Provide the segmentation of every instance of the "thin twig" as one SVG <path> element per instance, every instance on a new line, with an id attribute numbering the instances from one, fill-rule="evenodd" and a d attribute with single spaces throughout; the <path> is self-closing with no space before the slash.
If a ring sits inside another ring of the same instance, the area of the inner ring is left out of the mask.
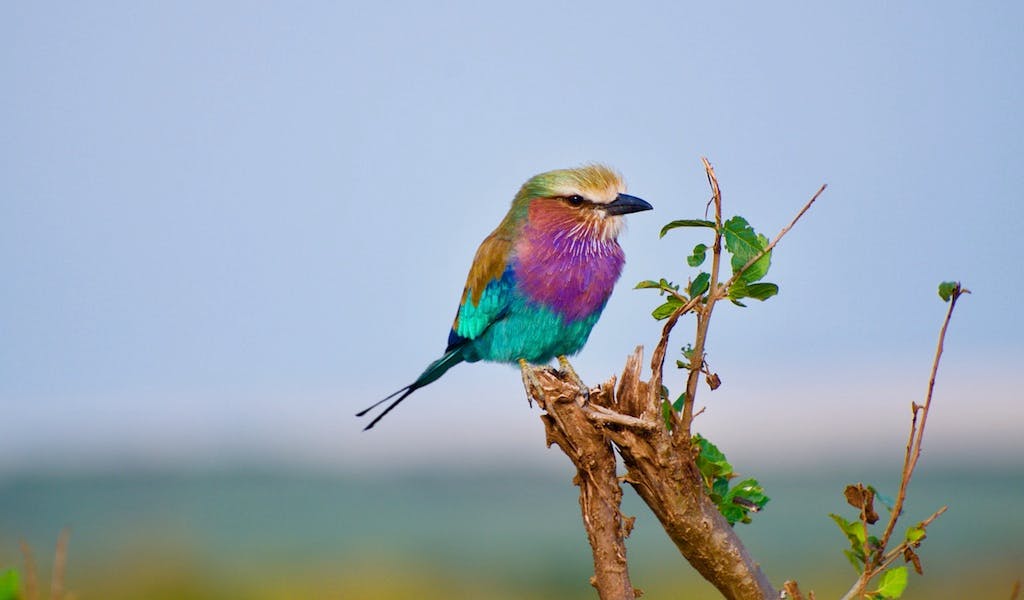
<path id="1" fill-rule="evenodd" d="M 906 498 L 908 486 L 920 457 L 924 432 L 931 404 L 937 372 L 944 347 L 944 341 L 950 320 L 960 294 L 970 292 L 957 284 L 951 296 L 948 308 L 940 330 L 926 395 L 923 406 L 912 402 L 912 418 L 899 489 L 891 511 L 889 520 L 879 543 L 879 550 L 866 557 L 865 569 L 841 600 L 850 600 L 864 594 L 871 579 L 883 571 L 896 558 L 884 553 L 887 547 L 903 509 Z M 945 511 L 945 506 L 922 523 L 923 528 Z"/>
<path id="2" fill-rule="evenodd" d="M 906 495 L 907 488 L 921 453 L 923 437 L 931 405 L 937 372 L 944 346 L 944 340 L 949 323 L 959 295 L 957 292 L 951 298 L 947 312 L 941 329 L 931 370 L 930 377 L 924 404 L 920 406 L 913 404 L 914 417 L 912 421 L 911 436 L 913 442 L 908 445 L 908 451 L 905 458 L 899 490 L 891 513 L 889 522 L 881 539 L 883 549 L 887 544 L 895 528 L 896 522 L 902 510 Z M 918 411 L 920 410 L 920 423 L 916 424 Z"/>
<path id="3" fill-rule="evenodd" d="M 647 420 L 627 415 L 621 414 L 594 404 L 590 404 L 581 408 L 583 412 L 589 419 L 605 424 L 613 424 L 645 431 L 651 431 L 656 430 L 659 426 L 659 422 Z"/>
<path id="4" fill-rule="evenodd" d="M 714 260 L 720 260 L 721 248 L 721 233 L 716 234 L 716 251 L 713 255 L 712 279 L 709 283 L 709 300 L 721 290 L 726 290 L 747 270 L 755 263 L 772 250 L 782 238 L 810 208 L 827 187 L 824 183 L 784 229 L 782 229 L 768 246 L 733 275 L 724 286 L 717 286 L 717 273 Z M 652 371 L 651 394 L 660 394 L 663 377 L 663 368 L 670 334 L 681 316 L 695 309 L 703 297 L 697 296 L 688 300 L 674 311 L 667 319 L 662 331 L 659 341 L 652 355 L 651 367 Z M 716 224 L 716 231 L 721 232 L 721 192 L 713 168 L 706 158 L 702 158 L 708 180 L 712 190 L 712 197 L 708 203 L 709 208 L 717 199 Z M 672 293 L 681 300 L 686 300 L 683 296 Z"/>
<path id="5" fill-rule="evenodd" d="M 30 546 L 26 540 L 21 539 L 20 544 L 26 575 L 26 596 L 25 600 L 39 600 L 38 572 L 36 563 Z"/>
<path id="6" fill-rule="evenodd" d="M 70 534 L 70 530 L 65 527 L 59 535 L 56 547 L 54 562 L 51 580 L 50 596 L 51 600 L 63 600 L 64 596 L 64 589 L 65 573 L 68 543 Z"/>
<path id="7" fill-rule="evenodd" d="M 827 188 L 827 184 L 822 184 L 818 190 L 796 215 L 787 226 L 784 227 L 768 245 L 765 249 L 748 261 L 741 269 L 737 270 L 721 289 L 724 292 L 749 269 L 758 261 L 773 250 L 776 245 L 792 228 L 809 209 L 818 198 Z"/>
<path id="8" fill-rule="evenodd" d="M 718 281 L 720 270 L 722 250 L 722 200 L 721 191 L 713 167 L 706 157 L 701 157 L 712 192 L 712 199 L 714 206 L 715 236 L 713 246 L 712 266 L 706 303 L 697 313 L 697 328 L 692 354 L 694 358 L 690 360 L 690 370 L 688 375 L 681 422 L 683 434 L 679 439 L 689 439 L 693 415 L 693 410 L 699 378 L 704 359 L 704 348 L 711 316 L 717 297 Z"/>
<path id="9" fill-rule="evenodd" d="M 894 561 L 902 556 L 905 550 L 913 544 L 905 540 L 895 548 L 885 555 L 884 559 L 879 563 L 878 571 L 881 571 L 888 567 Z M 948 510 L 948 505 L 944 505 L 930 516 L 926 519 L 919 523 L 919 527 L 925 528 L 933 522 L 937 518 Z"/>
<path id="10" fill-rule="evenodd" d="M 701 300 L 701 296 L 696 296 L 675 310 L 668 318 L 662 330 L 661 336 L 652 356 L 651 366 L 652 372 L 651 389 L 651 393 L 656 395 L 660 394 L 663 377 L 663 368 L 670 334 L 672 330 L 681 316 L 693 310 Z"/>

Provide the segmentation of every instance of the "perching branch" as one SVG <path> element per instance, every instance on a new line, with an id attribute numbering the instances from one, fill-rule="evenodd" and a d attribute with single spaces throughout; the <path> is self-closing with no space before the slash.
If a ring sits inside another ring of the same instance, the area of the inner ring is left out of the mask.
<path id="1" fill-rule="evenodd" d="M 629 358 L 617 387 L 614 378 L 590 390 L 587 405 L 576 385 L 546 367 L 533 372 L 543 389 L 530 388 L 529 392 L 548 413 L 542 416 L 549 443 L 556 443 L 572 459 L 578 470 L 576 481 L 581 487 L 580 500 L 596 566 L 593 582 L 602 598 L 633 598 L 626 568 L 624 539 L 632 525 L 632 519 L 623 518 L 618 511 L 621 489 L 615 476 L 612 443 L 622 456 L 626 471 L 624 478 L 650 507 L 682 555 L 728 599 L 761 600 L 779 596 L 714 503 L 708 498 L 691 452 L 677 453 L 672 434 L 661 418 L 661 399 L 650 393 L 650 383 L 641 379 L 642 350 L 639 346 Z"/>
<path id="2" fill-rule="evenodd" d="M 604 408 L 596 401 L 610 394 L 602 387 L 590 392 L 591 406 L 586 408 L 575 400 L 581 391 L 573 383 L 563 380 L 558 373 L 549 369 L 537 369 L 527 391 L 545 412 L 542 416 L 548 446 L 556 443 L 572 461 L 578 471 L 573 481 L 580 489 L 580 503 L 584 523 L 593 553 L 595 575 L 591 581 L 602 600 L 630 600 L 638 596 L 630 582 L 626 557 L 625 538 L 629 535 L 634 519 L 624 517 L 619 509 L 622 493 L 616 470 L 616 461 L 612 446 L 603 430 L 610 424 L 628 424 L 642 429 L 645 425 L 642 419 L 628 417 L 609 410 L 600 413 L 593 408 Z"/>
<path id="3" fill-rule="evenodd" d="M 731 525 L 710 497 L 698 466 L 690 430 L 699 375 L 712 376 L 703 357 L 714 302 L 728 296 L 730 286 L 748 269 L 773 248 L 825 189 L 823 185 L 786 228 L 759 254 L 724 284 L 719 282 L 723 255 L 723 229 L 721 192 L 711 164 L 703 159 L 712 195 L 715 234 L 708 291 L 685 296 L 670 286 L 653 284 L 680 304 L 668 317 L 652 357 L 650 382 L 641 380 L 642 350 L 639 346 L 628 359 L 617 389 L 613 379 L 589 391 L 589 400 L 570 382 L 545 369 L 536 372 L 544 390 L 528 382 L 528 391 L 548 413 L 543 417 L 549 443 L 557 443 L 576 464 L 585 524 L 595 554 L 595 584 L 602 598 L 624 597 L 629 587 L 625 559 L 623 519 L 618 511 L 621 490 L 608 474 L 614 471 L 612 444 L 622 457 L 626 470 L 624 478 L 653 511 L 686 560 L 728 599 L 761 600 L 780 596 L 745 548 Z M 664 362 L 670 335 L 682 314 L 695 312 L 697 323 L 682 413 L 663 411 L 662 383 Z M 600 529 L 593 521 L 600 512 L 613 524 Z"/>

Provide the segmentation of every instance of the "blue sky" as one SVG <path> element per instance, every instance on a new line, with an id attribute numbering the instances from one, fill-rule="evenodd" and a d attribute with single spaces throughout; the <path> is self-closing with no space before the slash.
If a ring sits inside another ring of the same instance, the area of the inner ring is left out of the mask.
<path id="1" fill-rule="evenodd" d="M 636 343 L 652 348 L 660 327 L 648 317 L 656 298 L 631 286 L 646 277 L 687 278 L 683 256 L 698 239 L 692 231 L 657 240 L 657 230 L 669 219 L 701 216 L 708 193 L 699 158 L 707 155 L 717 167 L 728 214 L 741 214 L 771 237 L 823 182 L 830 189 L 778 249 L 770 278 L 783 288 L 779 297 L 744 310 L 721 307 L 712 326 L 709 359 L 725 383 L 698 424 L 721 444 L 756 459 L 766 443 L 795 458 L 842 452 L 866 436 L 887 448 L 902 445 L 908 403 L 921 397 L 944 307 L 934 292 L 939 280 L 960 277 L 973 292 L 954 319 L 931 427 L 937 453 L 997 450 L 1020 456 L 1020 410 L 1014 372 L 1024 355 L 1018 300 L 1024 292 L 1015 248 L 1024 186 L 1024 41 L 1018 31 L 1024 10 L 1018 3 L 794 3 L 749 6 L 670 3 L 514 3 L 498 7 L 464 3 L 167 3 L 108 3 L 4 4 L 0 13 L 0 329 L 0 399 L 8 426 L 0 439 L 0 470 L 40 465 L 211 463 L 248 458 L 357 465 L 547 458 L 536 411 L 527 408 L 517 371 L 501 365 L 463 365 L 407 402 L 371 434 L 361 434 L 352 412 L 411 381 L 442 350 L 472 255 L 524 180 L 541 171 L 598 160 L 613 165 L 656 211 L 632 216 L 622 242 L 628 261 L 622 281 L 583 353 L 573 362 L 593 382 L 613 374 Z"/>

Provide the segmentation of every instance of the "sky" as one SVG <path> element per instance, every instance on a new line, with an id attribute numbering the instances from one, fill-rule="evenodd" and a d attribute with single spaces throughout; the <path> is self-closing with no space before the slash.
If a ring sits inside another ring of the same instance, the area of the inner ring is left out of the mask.
<path id="1" fill-rule="evenodd" d="M 371 432 L 363 433 L 354 412 L 409 382 L 442 352 L 475 247 L 499 222 L 517 188 L 534 173 L 596 161 L 612 164 L 655 210 L 628 216 L 625 272 L 587 346 L 572 362 L 589 383 L 609 378 L 636 344 L 652 349 L 661 328 L 650 317 L 656 294 L 631 288 L 639 279 L 692 277 L 684 259 L 701 234 L 682 230 L 659 240 L 658 231 L 667 220 L 701 217 L 709 194 L 700 156 L 715 164 L 728 215 L 740 214 L 771 238 L 824 182 L 829 189 L 777 249 L 768 279 L 781 285 L 779 297 L 741 309 L 723 304 L 711 324 L 708 359 L 725 384 L 698 397 L 708 408 L 695 425 L 731 453 L 753 461 L 826 461 L 871 452 L 900 454 L 912 400 L 922 400 L 944 306 L 934 291 L 941 280 L 960 279 L 971 291 L 952 319 L 925 450 L 945 458 L 1018 460 L 1024 447 L 1016 370 L 1024 357 L 1024 328 L 1016 304 L 1024 291 L 1015 243 L 1024 186 L 1024 39 L 1018 34 L 1024 7 L 1013 2 L 793 3 L 426 3 L 5 3 L 0 9 L 0 402 L 0 470 L 215 464 L 243 460 L 326 465 L 343 469 L 563 461 L 545 449 L 537 409 L 527 406 L 517 370 L 501 364 L 462 365 L 406 402 Z M 672 341 L 675 349 L 692 337 L 692 322 L 683 321 Z M 678 390 L 682 377 L 672 371 L 665 381 Z"/>

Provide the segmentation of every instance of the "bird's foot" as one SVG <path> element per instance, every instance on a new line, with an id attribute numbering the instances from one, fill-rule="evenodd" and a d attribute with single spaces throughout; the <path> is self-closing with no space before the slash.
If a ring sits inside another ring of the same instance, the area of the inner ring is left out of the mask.
<path id="1" fill-rule="evenodd" d="M 574 383 L 583 399 L 582 406 L 588 406 L 590 398 L 590 388 L 581 379 L 569 362 L 566 356 L 562 355 L 557 357 L 563 374 Z"/>
<path id="2" fill-rule="evenodd" d="M 532 408 L 533 404 L 533 400 L 537 397 L 538 392 L 543 389 L 538 378 L 537 378 L 533 368 L 525 359 L 519 358 L 519 363 L 521 370 L 523 384 L 527 394 L 528 405 Z"/>

